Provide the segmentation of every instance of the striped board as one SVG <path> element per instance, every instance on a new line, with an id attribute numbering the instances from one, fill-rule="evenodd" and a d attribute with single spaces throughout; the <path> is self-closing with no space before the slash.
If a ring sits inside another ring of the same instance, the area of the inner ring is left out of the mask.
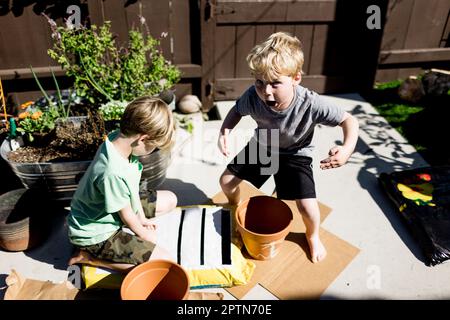
<path id="1" fill-rule="evenodd" d="M 229 210 L 219 206 L 193 206 L 191 207 L 179 207 L 168 213 L 155 218 L 157 237 L 157 244 L 165 248 L 172 256 L 175 261 L 184 267 L 191 269 L 211 269 L 232 264 L 231 257 L 231 214 Z"/>

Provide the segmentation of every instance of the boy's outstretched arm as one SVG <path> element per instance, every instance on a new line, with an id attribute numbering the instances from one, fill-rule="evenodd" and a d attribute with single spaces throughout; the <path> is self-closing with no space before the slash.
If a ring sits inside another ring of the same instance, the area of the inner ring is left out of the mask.
<path id="1" fill-rule="evenodd" d="M 228 113 L 221 127 L 218 140 L 218 146 L 222 154 L 226 156 L 229 156 L 228 135 L 230 130 L 231 130 L 238 124 L 242 117 L 236 110 L 236 105 L 231 108 L 231 109 Z"/>
<path id="2" fill-rule="evenodd" d="M 136 235 L 144 240 L 149 241 L 155 243 L 156 241 L 156 232 L 151 232 L 149 229 L 142 225 L 142 223 L 138 214 L 134 213 L 132 209 L 130 204 L 129 204 L 118 212 L 121 219 Z"/>
<path id="3" fill-rule="evenodd" d="M 351 115 L 347 112 L 345 112 L 342 122 L 340 124 L 343 130 L 344 140 L 342 146 L 336 146 L 330 149 L 329 153 L 329 157 L 320 161 L 320 169 L 327 169 L 336 168 L 345 164 L 353 152 L 357 143 L 359 126 L 357 119 Z"/>

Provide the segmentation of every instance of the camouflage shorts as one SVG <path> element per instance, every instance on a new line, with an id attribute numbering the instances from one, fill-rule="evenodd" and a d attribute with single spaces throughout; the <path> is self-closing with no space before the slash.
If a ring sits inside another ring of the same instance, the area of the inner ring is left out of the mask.
<path id="1" fill-rule="evenodd" d="M 144 193 L 141 192 L 140 195 L 141 202 L 144 212 L 144 213 L 147 218 L 151 218 L 155 217 L 156 210 L 157 192 L 154 190 L 149 190 Z"/>
<path id="2" fill-rule="evenodd" d="M 106 240 L 100 243 L 79 248 L 88 252 L 99 259 L 112 261 L 117 263 L 140 264 L 149 260 L 150 256 L 154 249 L 155 244 L 151 242 L 145 241 L 133 234 L 128 233 L 121 229 L 119 229 L 116 233 Z M 152 190 L 149 190 L 144 198 L 141 194 L 141 201 L 146 218 L 151 218 L 155 216 L 156 208 L 156 191 Z"/>
<path id="3" fill-rule="evenodd" d="M 143 240 L 137 236 L 124 231 L 123 229 L 119 229 L 118 231 L 105 241 L 97 244 L 81 248 L 99 259 L 106 260 L 118 263 L 124 263 L 137 265 L 149 260 L 150 256 L 154 249 L 155 244 L 151 242 Z"/>

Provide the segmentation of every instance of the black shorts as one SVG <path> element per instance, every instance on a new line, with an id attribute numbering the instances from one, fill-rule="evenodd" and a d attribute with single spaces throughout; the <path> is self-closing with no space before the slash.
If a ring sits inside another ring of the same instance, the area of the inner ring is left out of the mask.
<path id="1" fill-rule="evenodd" d="M 315 185 L 313 177 L 312 162 L 312 158 L 308 157 L 288 154 L 281 154 L 272 156 L 270 152 L 253 141 L 248 143 L 244 149 L 227 165 L 227 169 L 238 178 L 245 180 L 253 184 L 256 188 L 260 188 L 273 174 L 275 182 L 277 195 L 279 199 L 291 200 L 312 198 L 316 198 Z M 276 163 L 276 158 L 278 155 L 278 169 Z M 258 156 L 255 157 L 256 150 Z"/>

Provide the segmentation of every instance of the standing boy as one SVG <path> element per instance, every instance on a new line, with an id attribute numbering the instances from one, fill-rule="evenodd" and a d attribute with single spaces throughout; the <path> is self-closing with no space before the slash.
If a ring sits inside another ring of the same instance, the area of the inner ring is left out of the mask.
<path id="1" fill-rule="evenodd" d="M 230 204 L 238 204 L 240 200 L 239 183 L 246 179 L 258 188 L 273 174 L 276 186 L 277 198 L 295 201 L 306 227 L 306 237 L 310 248 L 311 258 L 314 263 L 323 260 L 327 254 L 319 236 L 320 213 L 315 191 L 312 166 L 312 141 L 315 125 L 342 126 L 344 138 L 343 145 L 331 148 L 328 157 L 320 162 L 320 169 L 336 168 L 345 164 L 353 152 L 358 138 L 358 122 L 353 116 L 336 106 L 328 103 L 318 94 L 300 85 L 304 60 L 300 41 L 289 33 L 279 32 L 273 34 L 264 42 L 254 47 L 247 57 L 248 64 L 255 78 L 255 84 L 245 91 L 227 115 L 221 128 L 218 143 L 219 148 L 225 156 L 229 156 L 228 143 L 228 134 L 237 124 L 243 116 L 250 115 L 258 125 L 255 136 L 227 167 L 220 179 L 220 184 Z M 271 159 L 279 161 L 276 166 L 272 166 L 258 155 L 268 153 Z M 267 174 L 267 167 L 276 167 L 275 171 Z"/>

